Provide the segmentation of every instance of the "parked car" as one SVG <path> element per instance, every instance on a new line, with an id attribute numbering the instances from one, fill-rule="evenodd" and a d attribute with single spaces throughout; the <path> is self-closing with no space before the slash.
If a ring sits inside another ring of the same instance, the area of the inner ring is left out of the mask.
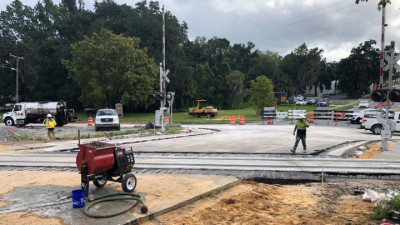
<path id="1" fill-rule="evenodd" d="M 307 105 L 312 105 L 317 103 L 317 100 L 315 99 L 308 99 L 307 101 Z"/>
<path id="2" fill-rule="evenodd" d="M 119 119 L 118 114 L 115 109 L 101 109 L 97 111 L 95 121 L 95 131 L 97 131 L 102 128 L 113 128 L 117 130 L 118 132 L 120 129 L 120 123 Z"/>
<path id="3" fill-rule="evenodd" d="M 322 98 L 322 100 L 318 102 L 317 107 L 328 107 L 329 105 L 329 101 L 328 100 L 324 98 L 323 100 Z"/>
<path id="4" fill-rule="evenodd" d="M 300 95 L 296 95 L 298 96 L 294 96 L 294 102 L 305 100 L 304 96 Z"/>
<path id="5" fill-rule="evenodd" d="M 359 106 L 359 108 L 369 108 L 369 104 L 368 101 L 360 101 Z"/>
<path id="6" fill-rule="evenodd" d="M 295 104 L 298 105 L 305 105 L 308 103 L 306 101 L 302 100 L 298 100 L 298 102 L 297 100 Z"/>

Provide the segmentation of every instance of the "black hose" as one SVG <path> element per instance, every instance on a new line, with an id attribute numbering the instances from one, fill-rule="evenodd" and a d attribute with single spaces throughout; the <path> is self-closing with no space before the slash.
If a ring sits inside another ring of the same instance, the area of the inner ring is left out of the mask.
<path id="1" fill-rule="evenodd" d="M 147 213 L 148 209 L 144 202 L 139 195 L 130 193 L 116 193 L 118 194 L 113 194 L 104 196 L 96 199 L 91 202 L 85 206 L 84 210 L 84 214 L 89 217 L 98 218 L 106 218 L 122 214 L 130 210 L 135 207 L 138 202 L 142 203 L 141 210 L 142 213 Z M 136 200 L 136 201 L 132 206 L 127 209 L 125 209 L 122 211 L 110 214 L 105 214 L 107 215 L 94 213 L 89 212 L 89 209 L 95 205 L 100 203 L 103 202 L 114 201 L 118 201 L 121 200 Z M 114 197 L 116 196 L 122 196 L 120 197 Z"/>

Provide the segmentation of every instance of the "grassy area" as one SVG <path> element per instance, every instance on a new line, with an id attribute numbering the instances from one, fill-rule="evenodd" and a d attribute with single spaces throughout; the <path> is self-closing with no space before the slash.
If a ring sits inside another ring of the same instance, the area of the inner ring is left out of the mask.
<path id="1" fill-rule="evenodd" d="M 330 105 L 346 105 L 349 103 L 347 102 L 330 102 Z"/>

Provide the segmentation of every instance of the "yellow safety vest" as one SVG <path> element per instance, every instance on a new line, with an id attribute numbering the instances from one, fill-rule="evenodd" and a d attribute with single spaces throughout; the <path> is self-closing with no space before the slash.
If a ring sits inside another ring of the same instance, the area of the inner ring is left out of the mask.
<path id="1" fill-rule="evenodd" d="M 47 129 L 48 128 L 55 128 L 55 127 L 57 124 L 55 120 L 56 119 L 52 119 L 52 121 L 50 121 L 50 120 L 46 118 L 43 122 L 44 125 L 45 123 Z"/>

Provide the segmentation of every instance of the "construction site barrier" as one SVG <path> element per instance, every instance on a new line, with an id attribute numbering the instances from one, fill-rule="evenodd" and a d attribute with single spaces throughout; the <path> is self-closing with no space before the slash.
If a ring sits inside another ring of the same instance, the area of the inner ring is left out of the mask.
<path id="1" fill-rule="evenodd" d="M 264 124 L 264 119 L 267 119 L 268 122 L 271 118 L 271 121 L 276 118 L 276 111 L 275 107 L 264 107 L 262 111 L 261 110 L 261 114 L 260 116 L 262 120 L 262 124 Z"/>
<path id="2" fill-rule="evenodd" d="M 333 111 L 334 113 L 334 120 L 337 121 L 346 121 L 350 120 L 354 112 L 355 111 Z"/>
<path id="3" fill-rule="evenodd" d="M 261 112 L 261 118 L 263 119 L 267 119 L 272 118 L 272 119 L 276 118 L 276 112 L 275 107 L 264 107 L 262 111 Z"/>
<path id="4" fill-rule="evenodd" d="M 164 123 L 169 123 L 169 120 L 167 116 L 165 116 L 164 119 Z"/>
<path id="5" fill-rule="evenodd" d="M 235 125 L 235 116 L 230 116 L 230 123 L 231 125 Z"/>
<path id="6" fill-rule="evenodd" d="M 273 124 L 273 120 L 274 119 L 271 118 L 267 119 L 267 124 Z"/>
<path id="7" fill-rule="evenodd" d="M 314 119 L 317 120 L 331 120 L 332 118 L 332 114 L 333 116 L 331 109 L 330 111 L 329 107 L 317 107 L 315 111 L 314 109 Z"/>
<path id="8" fill-rule="evenodd" d="M 339 113 L 337 112 L 335 112 L 333 117 L 333 121 L 336 122 L 340 121 L 339 120 Z"/>
<path id="9" fill-rule="evenodd" d="M 88 126 L 93 126 L 93 121 L 92 117 L 89 117 L 88 120 Z"/>
<path id="10" fill-rule="evenodd" d="M 306 111 L 307 110 L 288 110 L 288 118 L 291 119 L 298 119 L 302 117 L 305 117 Z"/>
<path id="11" fill-rule="evenodd" d="M 240 117 L 240 125 L 244 125 L 245 123 L 245 119 L 243 115 L 241 116 Z"/>
<path id="12" fill-rule="evenodd" d="M 312 123 L 316 122 L 314 120 L 314 115 L 315 114 L 311 113 L 309 115 L 309 121 L 307 122 Z"/>
<path id="13" fill-rule="evenodd" d="M 276 112 L 276 118 L 279 119 L 283 119 L 288 117 L 288 112 Z"/>

